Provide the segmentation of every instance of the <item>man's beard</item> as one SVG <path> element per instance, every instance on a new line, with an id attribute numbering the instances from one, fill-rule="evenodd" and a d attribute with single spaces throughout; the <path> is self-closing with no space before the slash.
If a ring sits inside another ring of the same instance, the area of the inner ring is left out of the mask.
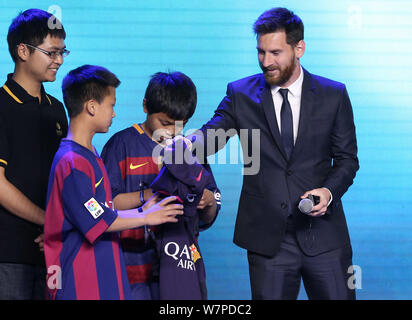
<path id="1" fill-rule="evenodd" d="M 274 66 L 270 66 L 266 68 L 261 64 L 260 65 L 261 68 L 264 74 L 266 82 L 271 86 L 281 86 L 288 82 L 290 79 L 295 69 L 296 65 L 295 55 L 293 57 L 290 64 L 286 66 L 283 70 L 279 68 Z M 275 77 L 270 75 L 268 71 L 275 71 L 273 70 L 278 70 L 279 72 L 278 76 Z"/>

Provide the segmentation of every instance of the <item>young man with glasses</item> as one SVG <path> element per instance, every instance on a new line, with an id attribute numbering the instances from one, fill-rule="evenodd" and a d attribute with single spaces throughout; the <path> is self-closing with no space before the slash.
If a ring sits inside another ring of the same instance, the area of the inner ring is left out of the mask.
<path id="1" fill-rule="evenodd" d="M 56 99 L 45 92 L 43 82 L 55 82 L 57 72 L 69 52 L 65 47 L 64 40 L 66 36 L 64 28 L 59 24 L 60 28 L 55 28 L 49 23 L 55 19 L 50 13 L 36 9 L 29 9 L 19 14 L 11 23 L 7 38 L 10 53 L 15 65 L 14 72 L 8 75 L 7 80 L 0 90 L 0 299 L 43 299 L 45 295 L 46 272 L 44 260 L 42 227 L 44 223 L 44 213 L 48 180 L 52 160 L 61 140 L 67 133 L 67 120 L 63 105 Z"/>

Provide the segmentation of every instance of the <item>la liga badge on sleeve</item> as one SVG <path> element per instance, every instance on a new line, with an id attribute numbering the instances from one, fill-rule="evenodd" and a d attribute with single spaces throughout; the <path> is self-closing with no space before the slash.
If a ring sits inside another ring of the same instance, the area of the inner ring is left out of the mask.
<path id="1" fill-rule="evenodd" d="M 92 216 L 95 220 L 96 219 L 105 211 L 103 209 L 97 201 L 92 197 L 91 199 L 84 203 L 84 205 L 88 211 Z"/>

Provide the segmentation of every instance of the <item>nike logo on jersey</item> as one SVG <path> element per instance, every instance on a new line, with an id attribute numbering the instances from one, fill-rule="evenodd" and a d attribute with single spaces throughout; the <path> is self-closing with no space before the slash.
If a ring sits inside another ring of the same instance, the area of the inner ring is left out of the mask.
<path id="1" fill-rule="evenodd" d="M 133 170 L 137 169 L 144 166 L 148 164 L 150 162 L 146 162 L 146 163 L 139 164 L 137 165 L 133 165 L 133 163 L 130 164 L 130 169 Z"/>
<path id="2" fill-rule="evenodd" d="M 198 177 L 195 178 L 196 181 L 199 182 L 202 176 L 203 171 L 203 167 L 201 171 L 198 176 Z"/>
<path id="3" fill-rule="evenodd" d="M 103 179 L 103 177 L 95 184 L 95 188 L 97 188 L 101 183 Z"/>

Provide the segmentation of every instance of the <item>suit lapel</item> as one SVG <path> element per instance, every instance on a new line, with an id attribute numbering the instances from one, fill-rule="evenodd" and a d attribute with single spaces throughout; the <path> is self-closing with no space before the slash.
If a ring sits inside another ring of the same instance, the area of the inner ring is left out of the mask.
<path id="1" fill-rule="evenodd" d="M 316 92 L 316 88 L 313 82 L 311 75 L 304 68 L 304 77 L 302 87 L 301 101 L 300 112 L 298 133 L 294 148 L 290 160 L 292 161 L 300 152 L 305 143 L 309 143 L 304 139 L 309 136 L 310 125 L 311 121 L 312 110 L 315 104 Z"/>
<path id="2" fill-rule="evenodd" d="M 263 110 L 271 132 L 279 150 L 284 158 L 287 159 L 283 146 L 281 139 L 280 132 L 277 122 L 273 100 L 271 92 L 262 74 L 260 85 L 260 99 Z"/>

